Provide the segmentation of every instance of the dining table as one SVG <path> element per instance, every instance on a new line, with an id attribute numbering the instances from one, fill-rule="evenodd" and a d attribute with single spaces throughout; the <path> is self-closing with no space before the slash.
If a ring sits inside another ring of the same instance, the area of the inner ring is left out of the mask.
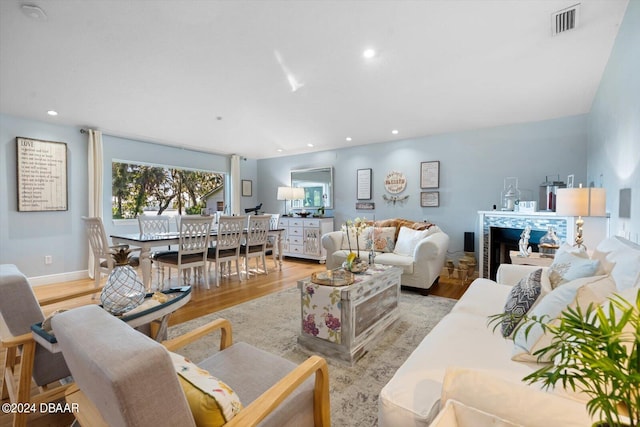
<path id="1" fill-rule="evenodd" d="M 126 245 L 140 249 L 139 260 L 143 283 L 148 292 L 151 290 L 151 268 L 152 264 L 151 259 L 151 249 L 155 247 L 166 247 L 179 244 L 179 232 L 172 231 L 148 234 L 137 233 L 111 234 L 110 237 L 115 245 Z M 272 254 L 274 260 L 278 264 L 280 272 L 282 269 L 282 236 L 285 230 L 284 228 L 277 228 L 268 230 L 268 235 L 275 238 L 275 249 Z M 210 237 L 214 243 L 217 238 L 217 229 L 212 228 Z"/>

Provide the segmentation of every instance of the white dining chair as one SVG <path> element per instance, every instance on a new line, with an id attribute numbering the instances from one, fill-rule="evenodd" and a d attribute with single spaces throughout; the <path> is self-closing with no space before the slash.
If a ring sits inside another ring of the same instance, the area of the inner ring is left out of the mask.
<path id="1" fill-rule="evenodd" d="M 151 236 L 170 232 L 170 227 L 171 217 L 167 215 L 139 215 L 138 220 L 139 230 L 141 235 L 147 235 Z M 161 266 L 155 261 L 158 255 L 171 251 L 171 247 L 169 245 L 166 251 L 155 251 L 151 252 L 150 257 L 152 263 L 156 264 L 158 283 L 161 284 Z M 171 269 L 169 269 L 169 280 L 171 280 Z"/>
<path id="2" fill-rule="evenodd" d="M 222 262 L 223 263 L 234 261 L 236 268 L 236 272 L 240 281 L 242 280 L 239 266 L 241 241 L 247 220 L 247 216 L 221 216 L 218 223 L 216 240 L 214 246 L 209 248 L 207 258 L 209 262 L 209 268 L 211 267 L 211 263 L 215 263 L 215 282 L 217 287 L 219 287 Z"/>
<path id="3" fill-rule="evenodd" d="M 100 287 L 101 274 L 109 275 L 113 269 L 115 262 L 112 256 L 112 249 L 123 247 L 118 245 L 114 246 L 110 245 L 106 234 L 101 217 L 82 217 L 84 222 L 89 242 L 90 249 L 93 254 L 94 260 L 93 275 L 94 273 L 95 288 Z M 133 267 L 139 266 L 139 257 L 130 257 L 129 264 Z"/>
<path id="4" fill-rule="evenodd" d="M 180 281 L 181 272 L 184 285 L 190 285 L 190 270 L 195 269 L 194 282 L 198 280 L 199 276 L 198 272 L 203 271 L 205 285 L 209 290 L 209 284 L 208 273 L 206 268 L 208 244 L 210 237 L 213 218 L 209 216 L 205 217 L 199 216 L 182 216 L 180 221 L 178 251 L 169 251 L 156 257 L 157 262 L 162 266 L 166 266 L 178 269 L 178 281 Z M 164 276 L 161 281 L 164 283 Z"/>
<path id="5" fill-rule="evenodd" d="M 248 279 L 250 273 L 249 266 L 249 258 L 256 258 L 256 272 L 259 272 L 259 261 L 262 261 L 262 265 L 264 273 L 268 273 L 266 263 L 266 256 L 268 237 L 268 232 L 270 227 L 271 215 L 251 215 L 248 219 L 248 223 L 245 240 L 241 247 L 240 251 L 244 261 L 244 265 L 245 273 Z"/>
<path id="6" fill-rule="evenodd" d="M 278 263 L 277 258 L 279 254 L 277 252 L 277 237 L 272 235 L 268 237 L 266 248 L 266 255 L 272 255 L 274 263 L 275 268 L 278 268 Z M 270 219 L 269 230 L 277 230 L 279 227 L 280 214 L 270 214 L 266 213 L 263 215 L 269 215 Z"/>

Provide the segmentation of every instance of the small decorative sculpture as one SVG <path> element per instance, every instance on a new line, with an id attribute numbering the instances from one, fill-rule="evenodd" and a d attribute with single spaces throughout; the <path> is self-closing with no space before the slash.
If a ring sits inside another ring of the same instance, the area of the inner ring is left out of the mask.
<path id="1" fill-rule="evenodd" d="M 522 233 L 520 237 L 519 244 L 519 255 L 517 256 L 524 257 L 529 257 L 532 250 L 529 245 L 529 241 L 531 228 L 530 226 L 526 226 Z"/>
<path id="2" fill-rule="evenodd" d="M 260 203 L 260 204 L 253 208 L 245 208 L 245 213 L 248 213 L 254 212 L 256 216 L 257 215 L 259 214 L 259 211 L 262 207 L 262 203 Z"/>

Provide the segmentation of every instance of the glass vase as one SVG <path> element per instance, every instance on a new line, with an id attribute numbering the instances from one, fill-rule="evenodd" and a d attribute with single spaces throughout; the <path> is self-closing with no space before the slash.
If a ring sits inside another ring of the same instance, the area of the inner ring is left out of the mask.
<path id="1" fill-rule="evenodd" d="M 138 277 L 134 269 L 129 265 L 116 265 L 109 275 L 100 297 L 103 308 L 113 315 L 120 315 L 140 305 L 144 300 L 146 292 L 144 286 Z"/>
<path id="2" fill-rule="evenodd" d="M 538 245 L 539 247 L 539 251 L 543 257 L 554 257 L 557 249 L 560 247 L 560 240 L 555 232 L 554 226 L 549 226 L 546 234 L 540 238 Z"/>

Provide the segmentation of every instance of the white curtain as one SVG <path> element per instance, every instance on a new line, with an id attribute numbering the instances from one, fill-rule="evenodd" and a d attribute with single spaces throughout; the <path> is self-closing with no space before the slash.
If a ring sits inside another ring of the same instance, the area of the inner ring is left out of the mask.
<path id="1" fill-rule="evenodd" d="M 241 197 L 240 189 L 241 185 L 240 178 L 240 156 L 235 154 L 231 156 L 230 174 L 231 188 L 231 213 L 238 215 L 240 215 L 241 207 L 240 199 Z"/>
<path id="2" fill-rule="evenodd" d="M 98 217 L 102 218 L 103 214 L 103 156 L 102 133 L 99 131 L 90 129 L 88 132 L 88 217 Z M 88 268 L 89 276 L 93 278 L 94 266 L 94 257 L 90 251 L 89 256 Z"/>

